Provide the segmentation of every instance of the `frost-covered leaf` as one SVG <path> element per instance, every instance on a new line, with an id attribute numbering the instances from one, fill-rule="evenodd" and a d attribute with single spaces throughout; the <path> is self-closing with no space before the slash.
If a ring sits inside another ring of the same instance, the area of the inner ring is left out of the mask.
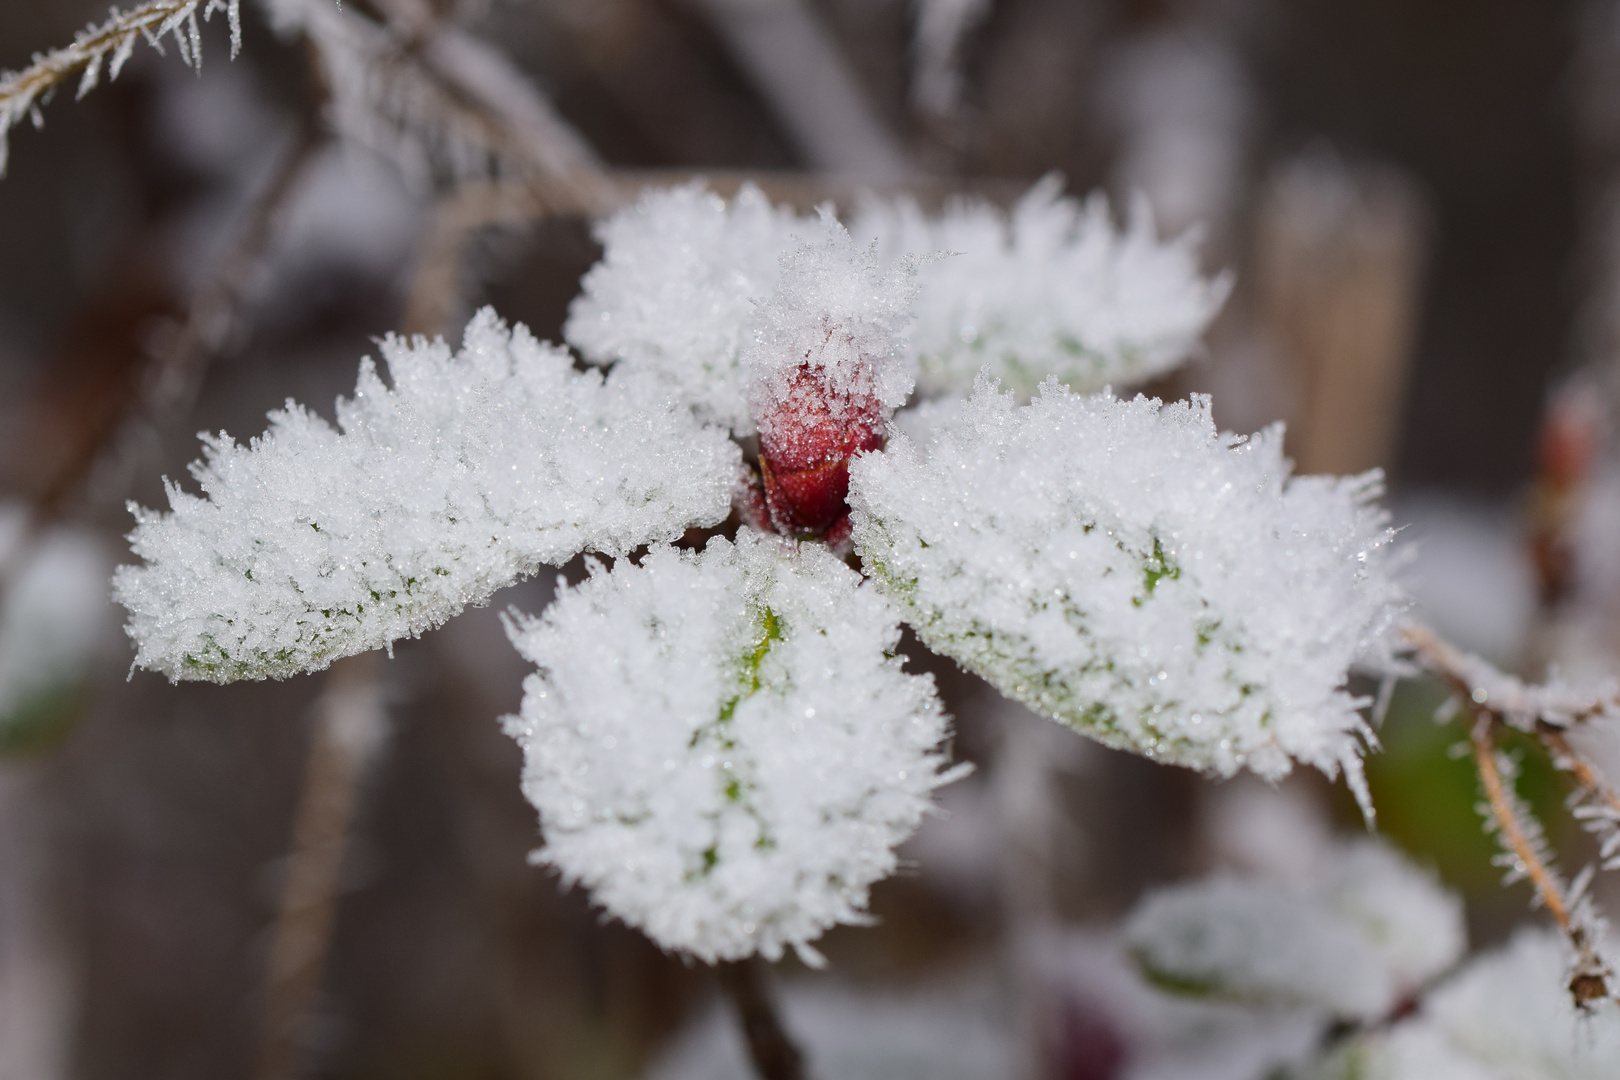
<path id="1" fill-rule="evenodd" d="M 1137 384 L 1172 370 L 1187 358 L 1228 294 L 1229 279 L 1206 280 L 1199 273 L 1195 235 L 1160 243 L 1145 200 L 1134 202 L 1126 229 L 1117 230 L 1102 196 L 1080 201 L 1060 197 L 1061 181 L 1053 176 L 1036 185 L 1009 214 L 977 199 L 953 203 L 939 216 L 924 215 L 914 203 L 868 201 L 850 224 L 857 238 L 875 238 L 884 257 L 937 252 L 954 254 L 918 268 L 919 292 L 912 342 L 919 362 L 918 391 L 927 396 L 967 392 L 983 365 L 1008 388 L 1027 399 L 1049 374 L 1078 392 Z"/>
<path id="2" fill-rule="evenodd" d="M 873 243 L 881 261 L 955 253 L 920 266 L 910 349 L 924 366 L 920 388 L 926 395 L 965 392 L 982 364 L 1026 394 L 1049 373 L 1081 389 L 1138 382 L 1163 373 L 1187 357 L 1226 294 L 1226 281 L 1200 278 L 1191 238 L 1160 244 L 1144 211 L 1138 210 L 1123 233 L 1115 229 L 1104 202 L 1060 199 L 1055 181 L 1035 187 L 1010 216 L 980 201 L 955 204 L 938 217 L 924 216 L 913 204 L 868 202 L 850 229 L 858 244 Z M 771 205 L 757 189 L 746 185 L 730 204 L 696 184 L 652 193 L 598 227 L 604 259 L 586 275 L 566 328 L 567 339 L 591 361 L 656 371 L 684 394 L 701 415 L 747 435 L 752 428 L 741 362 L 756 304 L 770 296 L 779 277 L 779 257 L 823 233 L 817 221 Z"/>
<path id="3" fill-rule="evenodd" d="M 566 351 L 536 341 L 521 325 L 510 331 L 487 308 L 468 325 L 462 350 L 453 356 L 445 343 L 389 338 L 381 345 L 394 386 L 385 386 L 369 360 L 363 361 L 355 396 L 337 405 L 338 429 L 294 404 L 271 415 L 271 428 L 245 448 L 224 435 L 205 439 L 206 460 L 191 467 L 204 497 L 169 486 L 171 514 L 139 509 L 131 547 L 147 564 L 119 568 L 114 595 L 128 608 L 138 664 L 177 679 L 225 681 L 285 676 L 424 632 L 543 564 L 560 564 L 584 549 L 616 554 L 724 519 L 740 464 L 737 449 L 720 429 L 702 427 L 660 387 L 645 379 L 576 372 Z"/>
<path id="4" fill-rule="evenodd" d="M 1002 692 L 1115 747 L 1229 776 L 1245 765 L 1268 779 L 1285 775 L 1295 759 L 1359 781 L 1359 748 L 1368 733 L 1345 684 L 1352 662 L 1387 660 L 1402 594 L 1388 572 L 1386 515 L 1372 505 L 1379 476 L 1290 478 L 1278 428 L 1245 439 L 1216 432 L 1206 398 L 1176 404 L 1078 395 L 1050 384 L 1026 407 L 981 381 L 972 399 L 923 446 L 897 434 L 884 453 L 863 455 L 851 464 L 851 501 L 856 549 L 926 644 L 989 680 Z"/>
<path id="5" fill-rule="evenodd" d="M 1341 1019 L 1376 1021 L 1456 962 L 1467 948 L 1461 901 L 1393 849 L 1371 840 L 1332 846 L 1310 878 L 1290 886 L 1264 877 L 1222 878 L 1169 888 L 1151 894 L 1130 917 L 1125 928 L 1126 941 L 1145 975 L 1172 992 L 1239 1001 L 1264 1007 L 1297 1006 L 1322 1010 Z"/>
<path id="6" fill-rule="evenodd" d="M 1382 843 L 1364 841 L 1341 846 L 1329 861 L 1320 892 L 1331 910 L 1351 923 L 1375 947 L 1402 993 L 1410 992 L 1449 969 L 1460 960 L 1468 948 L 1462 900 L 1442 886 L 1435 877 Z"/>
<path id="7" fill-rule="evenodd" d="M 1143 971 L 1156 984 L 1171 991 L 1270 1006 L 1299 1005 L 1321 1007 L 1341 1017 L 1371 1020 L 1383 1014 L 1396 999 L 1396 983 L 1375 946 L 1352 925 L 1314 898 L 1263 881 L 1225 878 L 1162 890 L 1150 896 L 1132 916 L 1125 929 L 1126 938 Z"/>
<path id="8" fill-rule="evenodd" d="M 0 754 L 24 753 L 54 744 L 72 725 L 86 699 L 88 686 L 111 624 L 106 584 L 107 556 L 92 537 L 71 529 L 53 529 L 10 557 L 23 560 L 6 582 L 0 607 Z M 0 508 L 0 548 L 19 543 L 25 514 L 17 507 Z"/>
<path id="9" fill-rule="evenodd" d="M 759 302 L 770 296 L 780 274 L 779 258 L 793 247 L 795 235 L 812 238 L 819 232 L 814 222 L 772 205 L 757 188 L 746 184 L 730 204 L 697 183 L 669 190 L 648 192 L 633 206 L 604 221 L 595 231 L 604 248 L 603 259 L 582 278 L 582 292 L 571 306 L 564 337 L 589 360 L 657 374 L 678 390 L 703 416 L 745 435 L 753 430 L 741 357 L 746 342 L 745 331 Z"/>
<path id="10" fill-rule="evenodd" d="M 942 774 L 947 726 L 928 677 L 905 674 L 893 652 L 899 636 L 896 612 L 878 593 L 820 545 L 796 546 L 744 530 L 734 543 L 712 539 L 702 555 L 656 546 L 637 567 L 623 562 L 562 595 L 542 616 L 513 624 L 513 643 L 541 669 L 526 681 L 522 712 L 505 725 L 525 750 L 524 792 L 539 811 L 546 842 L 536 857 L 588 888 L 597 902 L 668 949 L 711 961 L 802 949 L 833 924 L 862 922 L 868 887 L 896 868 L 895 846 L 914 831 Z"/>

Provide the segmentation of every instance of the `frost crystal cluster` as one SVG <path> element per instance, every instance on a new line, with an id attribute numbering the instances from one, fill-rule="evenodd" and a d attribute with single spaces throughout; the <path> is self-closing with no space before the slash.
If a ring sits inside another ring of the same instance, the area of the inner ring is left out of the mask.
<path id="1" fill-rule="evenodd" d="M 1101 200 L 1081 204 L 1058 196 L 1055 181 L 1038 185 L 1010 216 L 976 200 L 956 203 L 936 218 L 923 215 L 914 205 L 871 202 L 850 224 L 857 243 L 871 243 L 884 262 L 937 254 L 950 256 L 921 265 L 909 350 L 923 365 L 922 391 L 930 396 L 966 392 L 983 363 L 1010 385 L 1030 389 L 1050 373 L 1079 391 L 1146 380 L 1186 358 L 1225 297 L 1226 282 L 1200 278 L 1191 239 L 1160 244 L 1144 211 L 1138 208 L 1126 233 L 1117 233 Z M 757 189 L 747 185 L 730 204 L 696 184 L 648 195 L 598 228 L 604 259 L 586 275 L 564 333 L 591 362 L 654 370 L 682 391 L 705 418 L 728 424 L 741 435 L 752 432 L 742 354 L 752 339 L 756 305 L 770 296 L 782 271 L 779 258 L 823 233 L 821 222 L 772 206 Z"/>
<path id="2" fill-rule="evenodd" d="M 540 812 L 546 839 L 538 857 L 589 888 L 599 903 L 667 948 L 713 961 L 801 948 L 835 923 L 859 922 L 869 885 L 895 870 L 894 847 L 916 828 L 942 775 L 945 723 L 929 677 L 904 674 L 893 652 L 900 631 L 893 607 L 823 546 L 788 543 L 744 530 L 734 544 L 717 537 L 699 554 L 656 546 L 637 567 L 624 561 L 566 592 L 541 616 L 511 623 L 513 642 L 540 670 L 526 681 L 521 715 L 507 719 L 507 730 L 525 747 L 524 791 Z"/>
<path id="3" fill-rule="evenodd" d="M 956 201 L 935 218 L 922 213 L 914 203 L 869 200 L 850 225 L 855 236 L 875 239 L 885 258 L 925 252 L 953 253 L 919 268 L 920 295 L 912 343 L 919 362 L 919 391 L 930 396 L 957 393 L 970 386 L 983 365 L 1007 387 L 1027 399 L 1048 375 L 1078 391 L 1148 380 L 1182 363 L 1226 297 L 1230 279 L 1203 280 L 1198 271 L 1195 234 L 1160 244 L 1145 200 L 1133 203 L 1126 230 L 1117 232 L 1101 195 L 1082 202 L 1060 197 L 1061 181 L 1051 176 L 1034 187 L 1008 216 L 982 202 Z"/>
<path id="4" fill-rule="evenodd" d="M 1290 477 L 1278 428 L 1245 439 L 1217 432 L 1205 397 L 1174 404 L 1072 393 L 1049 382 L 1026 407 L 981 380 L 971 400 L 923 445 L 898 435 L 882 455 L 866 455 L 851 466 L 854 539 L 864 562 L 927 644 L 986 678 L 1003 692 L 1108 744 L 1228 776 L 1245 766 L 1270 779 L 1285 775 L 1296 758 L 1333 775 L 1341 767 L 1359 779 L 1359 743 L 1370 736 L 1344 683 L 1349 664 L 1387 659 L 1401 594 L 1383 568 L 1390 534 L 1384 514 L 1371 506 L 1379 477 Z"/>
<path id="5" fill-rule="evenodd" d="M 458 355 L 440 342 L 389 338 L 381 345 L 394 386 L 385 385 L 369 360 L 363 362 L 354 397 L 337 403 L 337 428 L 291 402 L 246 448 L 224 435 L 206 439 L 206 461 L 193 467 L 203 498 L 169 485 L 170 514 L 138 509 L 132 548 L 148 565 L 118 569 L 115 595 L 130 610 L 138 664 L 176 678 L 217 681 L 274 677 L 323 668 L 333 660 L 422 633 L 544 564 L 559 565 L 583 550 L 621 554 L 649 541 L 674 539 L 690 526 L 716 524 L 727 515 L 740 457 L 722 431 L 702 427 L 650 381 L 576 371 L 567 352 L 536 341 L 522 326 L 510 331 L 486 310 L 470 323 Z"/>

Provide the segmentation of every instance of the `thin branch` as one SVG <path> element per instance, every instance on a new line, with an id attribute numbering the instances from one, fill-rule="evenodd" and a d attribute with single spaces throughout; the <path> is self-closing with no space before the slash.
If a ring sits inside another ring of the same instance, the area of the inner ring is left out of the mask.
<path id="1" fill-rule="evenodd" d="M 1525 876 L 1570 943 L 1576 958 L 1567 986 L 1578 1007 L 1611 995 L 1612 972 L 1597 951 L 1601 926 L 1580 894 L 1588 875 L 1582 874 L 1575 888 L 1567 891 L 1545 854 L 1539 826 L 1514 793 L 1498 749 L 1498 733 L 1506 727 L 1536 735 L 1553 753 L 1555 764 L 1575 776 L 1579 799 L 1602 799 L 1611 811 L 1620 811 L 1620 802 L 1562 734 L 1571 724 L 1615 716 L 1615 698 L 1610 690 L 1585 700 L 1563 687 L 1530 686 L 1451 646 L 1425 626 L 1409 624 L 1402 633 L 1420 665 L 1446 682 L 1454 698 L 1471 716 L 1470 742 L 1492 820 L 1512 862 L 1512 874 Z"/>
<path id="2" fill-rule="evenodd" d="M 377 682 L 378 655 L 374 652 L 337 661 L 316 704 L 316 727 L 307 758 L 304 785 L 297 811 L 284 891 L 271 942 L 256 1080 L 292 1080 L 301 1075 L 304 1025 L 321 987 L 335 919 L 343 863 L 360 785 L 386 734 L 387 725 Z"/>
<path id="3" fill-rule="evenodd" d="M 804 1057 L 783 1025 L 768 989 L 768 968 L 763 960 L 755 957 L 716 965 L 716 973 L 722 988 L 731 999 L 737 1011 L 754 1068 L 761 1080 L 805 1080 Z"/>
<path id="4" fill-rule="evenodd" d="M 1516 869 L 1531 881 L 1545 907 L 1566 934 L 1577 933 L 1562 886 L 1556 875 L 1545 863 L 1528 827 L 1520 821 L 1515 802 L 1504 785 L 1498 761 L 1495 727 L 1488 716 L 1477 720 L 1470 734 L 1474 758 L 1486 795 L 1489 808 L 1505 844 L 1516 861 Z"/>
<path id="5" fill-rule="evenodd" d="M 7 132 L 27 116 L 37 125 L 43 123 L 39 108 L 69 76 L 82 71 L 77 94 L 81 98 L 97 85 L 105 62 L 109 79 L 115 79 L 142 37 L 161 53 L 161 39 L 171 35 L 183 62 L 194 67 L 200 65 L 200 37 L 197 20 L 199 6 L 205 21 L 217 11 L 226 13 L 230 25 L 233 58 L 240 47 L 239 0 L 174 0 L 151 0 L 132 11 L 120 14 L 115 7 L 105 23 L 90 26 L 78 34 L 71 45 L 42 54 L 35 53 L 32 63 L 21 71 L 0 74 L 0 175 L 4 175 L 7 158 Z"/>

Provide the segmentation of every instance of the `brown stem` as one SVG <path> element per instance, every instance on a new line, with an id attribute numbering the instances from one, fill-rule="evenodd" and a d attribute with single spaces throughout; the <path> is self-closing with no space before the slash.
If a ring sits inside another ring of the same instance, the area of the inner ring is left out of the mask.
<path id="1" fill-rule="evenodd" d="M 781 1022 L 768 988 L 769 969 L 763 960 L 755 957 L 744 960 L 720 963 L 715 969 L 722 988 L 731 999 L 737 1011 L 755 1071 L 762 1080 L 803 1080 L 806 1076 L 802 1054 Z"/>
<path id="2" fill-rule="evenodd" d="M 1471 734 L 1473 753 L 1490 808 L 1505 841 L 1531 881 L 1549 912 L 1566 934 L 1575 931 L 1562 890 L 1552 871 L 1543 863 L 1519 820 L 1508 795 L 1496 759 L 1495 728 L 1489 721 L 1476 723 Z"/>
<path id="3" fill-rule="evenodd" d="M 343 861 L 361 779 L 382 734 L 383 721 L 376 682 L 377 654 L 370 653 L 336 662 L 317 705 L 317 722 L 307 758 L 304 785 L 297 811 L 282 900 L 272 936 L 258 1058 L 254 1075 L 257 1080 L 292 1080 L 300 1074 L 305 1019 L 320 990 L 335 919 Z"/>
<path id="4" fill-rule="evenodd" d="M 1609 787 L 1585 758 L 1571 746 L 1561 729 L 1543 722 L 1538 724 L 1536 732 L 1538 737 L 1554 756 L 1555 765 L 1570 773 L 1582 788 L 1594 793 L 1613 810 L 1620 814 L 1620 793 Z"/>

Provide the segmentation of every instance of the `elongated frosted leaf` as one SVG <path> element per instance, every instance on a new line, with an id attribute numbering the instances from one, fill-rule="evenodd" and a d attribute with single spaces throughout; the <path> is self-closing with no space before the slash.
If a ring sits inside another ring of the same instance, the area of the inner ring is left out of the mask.
<path id="1" fill-rule="evenodd" d="M 738 451 L 721 430 L 701 427 L 660 388 L 645 380 L 576 372 L 566 351 L 536 341 L 521 325 L 510 331 L 486 308 L 469 325 L 459 354 L 439 342 L 390 338 L 381 346 L 394 386 L 385 386 L 369 360 L 362 362 L 355 396 L 337 403 L 337 429 L 294 403 L 271 415 L 270 429 L 245 448 L 224 435 L 205 439 L 205 460 L 192 466 L 202 498 L 169 485 L 171 513 L 139 509 L 131 547 L 147 564 L 118 569 L 114 594 L 129 610 L 138 664 L 177 679 L 225 681 L 285 676 L 424 632 L 543 564 L 560 564 L 584 549 L 618 554 L 725 518 L 739 465 Z"/>
<path id="2" fill-rule="evenodd" d="M 518 620 L 510 627 L 515 646 L 541 669 L 526 681 L 522 711 L 505 725 L 525 750 L 524 792 L 539 810 L 546 843 L 536 856 L 589 889 L 595 901 L 666 948 L 710 961 L 762 954 L 773 959 L 792 945 L 813 961 L 807 945 L 833 924 L 861 922 L 869 886 L 896 869 L 894 847 L 913 832 L 940 782 L 946 722 L 927 676 L 907 675 L 893 652 L 900 632 L 894 608 L 823 546 L 785 543 L 744 529 L 734 544 L 714 538 L 701 555 L 658 546 L 637 566 L 622 562 L 562 595 L 540 618 Z"/>
<path id="3" fill-rule="evenodd" d="M 1379 478 L 1290 477 L 1277 428 L 1245 440 L 1215 431 L 1206 398 L 1178 404 L 1077 395 L 1051 384 L 1027 407 L 983 382 L 955 419 L 941 418 L 925 447 L 897 434 L 882 454 L 865 454 L 851 464 L 851 503 L 856 549 L 926 644 L 986 678 L 1007 694 L 1112 746 L 1226 775 L 1246 766 L 1271 779 L 1285 775 L 1295 758 L 1334 774 L 1341 765 L 1355 772 L 1365 727 L 1345 684 L 1352 661 L 1386 658 L 1402 595 L 1384 567 L 1390 535 L 1383 512 L 1370 505 Z"/>

